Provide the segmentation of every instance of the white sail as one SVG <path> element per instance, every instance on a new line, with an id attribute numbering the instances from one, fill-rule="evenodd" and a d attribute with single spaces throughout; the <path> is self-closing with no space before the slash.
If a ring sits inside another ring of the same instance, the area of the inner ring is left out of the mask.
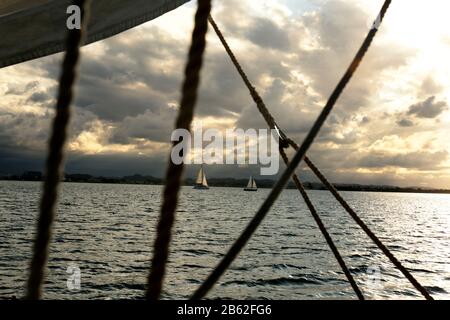
<path id="1" fill-rule="evenodd" d="M 0 68 L 55 53 L 65 50 L 65 41 L 67 34 L 66 21 L 68 17 L 67 8 L 74 2 L 70 0 L 0 0 L 0 33 L 1 37 L 0 54 Z M 86 44 L 107 38 L 148 21 L 176 8 L 190 0 L 94 0 L 92 2 Z"/>
<path id="2" fill-rule="evenodd" d="M 243 190 L 246 191 L 256 191 L 257 189 L 256 183 L 253 177 L 254 176 L 250 176 L 250 178 L 248 182 L 247 187 Z"/>
<path id="3" fill-rule="evenodd" d="M 203 176 L 202 185 L 208 187 L 207 178 L 206 180 L 206 176 L 203 171 Z"/>
<path id="4" fill-rule="evenodd" d="M 251 176 L 248 182 L 247 187 L 248 188 L 252 188 L 253 186 L 253 177 Z"/>
<path id="5" fill-rule="evenodd" d="M 194 187 L 196 189 L 209 189 L 209 187 L 207 182 L 206 175 L 202 166 L 199 171 L 197 177 Z"/>
<path id="6" fill-rule="evenodd" d="M 198 173 L 196 181 L 196 184 L 203 184 L 204 176 L 203 167 L 201 167 Z"/>

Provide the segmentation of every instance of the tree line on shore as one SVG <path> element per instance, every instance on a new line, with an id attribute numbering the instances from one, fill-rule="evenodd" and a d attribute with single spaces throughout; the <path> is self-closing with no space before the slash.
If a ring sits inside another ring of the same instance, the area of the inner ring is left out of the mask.
<path id="1" fill-rule="evenodd" d="M 165 183 L 163 179 L 150 176 L 146 176 L 137 174 L 129 176 L 119 177 L 109 177 L 95 176 L 87 174 L 64 174 L 64 182 L 83 183 L 98 183 L 121 184 L 161 185 Z M 334 184 L 336 188 L 341 191 L 387 192 L 429 193 L 445 193 L 450 194 L 450 190 L 438 189 L 428 189 L 416 187 L 403 187 L 383 185 L 338 184 Z M 247 185 L 248 179 L 220 178 L 210 178 L 207 183 L 212 187 L 233 187 L 242 188 Z M 43 173 L 35 171 L 27 171 L 20 175 L 8 175 L 0 176 L 0 180 L 23 181 L 43 181 Z M 268 179 L 256 179 L 258 188 L 272 188 L 276 180 Z M 310 190 L 326 190 L 326 188 L 322 183 L 312 182 L 304 182 L 305 189 Z M 188 178 L 184 180 L 184 186 L 191 186 L 195 183 L 194 179 Z M 286 188 L 294 190 L 295 186 L 291 181 Z"/>

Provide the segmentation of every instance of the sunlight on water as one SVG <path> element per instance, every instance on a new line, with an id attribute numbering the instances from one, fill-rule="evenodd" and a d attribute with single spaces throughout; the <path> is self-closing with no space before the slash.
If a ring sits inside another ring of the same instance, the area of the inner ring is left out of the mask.
<path id="1" fill-rule="evenodd" d="M 143 296 L 150 263 L 151 249 L 160 201 L 161 186 L 82 184 L 64 184 L 51 250 L 47 281 L 45 285 L 45 299 L 138 299 Z M 296 190 L 286 190 L 252 240 L 208 297 L 213 298 L 267 299 L 351 299 L 355 296 Z M 344 196 L 372 229 L 413 274 L 437 299 L 450 298 L 450 236 L 450 195 L 375 193 L 360 193 L 344 192 Z M 234 188 L 212 188 L 208 191 L 196 191 L 186 186 L 182 193 L 173 240 L 164 298 L 187 298 L 206 277 L 245 226 L 268 194 L 268 189 L 249 194 Z M 404 299 L 422 298 L 363 233 L 328 192 L 310 191 L 312 199 L 366 297 L 373 299 L 397 298 Z M 40 188 L 40 184 L 25 182 L 0 182 L 0 298 L 23 297 Z M 69 291 L 67 284 L 69 265 L 80 269 L 81 281 L 79 290 Z"/>

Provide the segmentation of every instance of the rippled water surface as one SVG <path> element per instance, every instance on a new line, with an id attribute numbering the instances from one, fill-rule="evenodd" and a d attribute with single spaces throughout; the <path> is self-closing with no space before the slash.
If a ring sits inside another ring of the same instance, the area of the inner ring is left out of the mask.
<path id="1" fill-rule="evenodd" d="M 157 186 L 87 184 L 63 184 L 57 220 L 55 225 L 44 298 L 51 299 L 139 299 L 143 296 L 150 263 L 162 188 Z M 286 190 L 255 235 L 230 269 L 209 294 L 209 298 L 267 299 L 354 299 L 354 294 L 296 190 Z M 450 299 L 450 195 L 375 193 L 361 193 L 345 192 L 344 196 L 371 228 L 416 277 L 438 299 Z M 245 226 L 270 191 L 246 192 L 233 188 L 212 188 L 207 191 L 198 191 L 187 187 L 183 189 L 171 249 L 170 261 L 163 298 L 172 299 L 187 298 L 206 277 Z M 326 191 L 310 191 L 311 197 L 337 245 L 365 295 L 372 299 L 396 298 L 415 299 L 421 297 L 380 252 Z M 0 182 L 0 299 L 23 296 L 41 184 L 28 182 Z M 77 265 L 81 271 L 81 288 L 78 292 L 67 289 L 68 265 Z"/>

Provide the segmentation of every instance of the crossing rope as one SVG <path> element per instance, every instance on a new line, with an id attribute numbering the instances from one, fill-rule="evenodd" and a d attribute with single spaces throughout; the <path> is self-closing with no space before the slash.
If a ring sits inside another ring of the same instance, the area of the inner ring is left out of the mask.
<path id="1" fill-rule="evenodd" d="M 88 19 L 90 6 L 90 0 L 74 0 L 73 4 L 79 6 L 82 12 L 81 16 L 82 26 L 80 30 L 76 29 L 68 31 L 67 46 L 62 68 L 62 72 L 60 77 L 56 108 L 56 114 L 53 121 L 51 137 L 49 141 L 48 157 L 46 163 L 46 171 L 45 178 L 40 206 L 40 212 L 37 223 L 37 233 L 34 244 L 27 287 L 26 298 L 32 300 L 40 299 L 42 294 L 42 286 L 46 264 L 48 259 L 48 252 L 54 218 L 56 214 L 56 203 L 58 195 L 58 186 L 61 179 L 64 160 L 64 148 L 67 137 L 67 129 L 71 113 L 70 107 L 73 99 L 74 91 L 74 87 L 77 75 L 77 70 L 80 54 L 79 49 L 84 37 Z"/>
<path id="2" fill-rule="evenodd" d="M 402 273 L 411 283 L 426 299 L 431 300 L 432 298 L 428 292 L 396 258 L 389 250 L 360 218 L 323 174 L 305 154 L 304 160 L 307 165 L 332 194 L 343 207 L 379 248 Z M 274 119 L 271 115 L 269 111 L 256 90 L 252 85 L 240 64 L 229 46 L 220 29 L 217 25 L 212 17 L 210 17 L 210 22 L 226 50 L 237 70 L 241 76 L 244 82 L 249 89 L 250 93 L 258 107 L 258 109 L 263 111 L 261 113 L 269 127 L 273 128 L 275 126 L 278 128 L 287 143 L 297 151 L 298 151 L 299 147 L 294 141 L 287 137 L 277 125 Z M 381 24 L 381 20 L 378 18 L 376 22 Z M 384 16 L 383 10 L 379 17 L 383 16 Z M 379 26 L 374 24 L 374 29 Z M 280 154 L 284 157 L 283 152 Z M 293 175 L 294 180 L 296 175 Z M 296 185 L 298 184 L 294 181 Z"/>
<path id="3" fill-rule="evenodd" d="M 301 194 L 304 200 L 321 232 L 325 238 L 328 245 L 332 251 L 341 268 L 353 289 L 359 300 L 366 300 L 353 277 L 345 263 L 339 251 L 333 241 L 329 233 L 311 201 L 298 176 L 294 172 L 292 178 L 297 188 Z M 284 149 L 280 147 L 280 153 L 286 166 L 289 165 L 289 160 Z"/>
<path id="4" fill-rule="evenodd" d="M 386 0 L 383 5 L 374 25 L 369 32 L 353 60 L 344 75 L 331 95 L 327 103 L 303 142 L 301 146 L 297 148 L 297 152 L 276 184 L 254 217 L 217 266 L 200 287 L 193 295 L 191 299 L 199 299 L 205 296 L 227 269 L 243 248 L 256 230 L 281 192 L 298 165 L 305 156 L 307 151 L 313 142 L 323 124 L 332 110 L 335 104 L 366 54 L 391 3 L 391 0 Z M 259 109 L 265 106 L 261 99 L 243 71 L 220 31 L 210 16 L 209 20 L 215 30 L 247 86 Z M 269 126 L 273 127 L 277 125 L 266 108 L 262 114 Z M 412 276 L 407 278 L 411 281 Z M 423 290 L 418 290 L 423 294 Z M 427 299 L 431 298 L 428 294 Z"/>
<path id="5" fill-rule="evenodd" d="M 366 233 L 379 248 L 403 274 L 411 283 L 426 299 L 431 300 L 432 298 L 428 292 L 396 258 L 390 251 L 378 238 L 370 229 L 359 217 L 356 213 L 348 204 L 339 193 L 335 187 L 331 184 L 323 174 L 305 154 L 304 161 L 319 179 L 327 188 L 355 221 Z M 250 92 L 261 113 L 269 127 L 273 128 L 275 126 L 278 128 L 288 145 L 289 145 L 298 151 L 299 147 L 294 141 L 287 137 L 277 125 L 255 88 L 252 85 L 240 64 L 229 46 L 220 29 L 211 16 L 209 20 L 236 68 Z M 383 17 L 386 11 L 382 10 L 379 17 Z M 280 150 L 283 158 L 287 157 L 286 156 L 283 150 Z M 298 188 L 298 183 L 295 181 L 296 175 L 294 174 L 293 179 Z M 382 18 L 378 18 L 376 23 L 381 23 Z M 379 24 L 374 24 L 374 28 L 378 28 Z M 309 202 L 305 199 L 307 203 Z"/>
<path id="6" fill-rule="evenodd" d="M 242 67 L 231 49 L 217 24 L 211 15 L 210 15 L 208 19 L 229 56 L 248 89 L 258 109 L 269 127 L 273 129 L 277 128 L 280 133 L 281 138 L 280 149 L 280 153 L 286 165 L 289 165 L 289 160 L 284 150 L 284 147 L 288 147 L 288 138 L 279 127 L 256 89 L 251 83 Z M 322 221 L 304 188 L 298 176 L 294 172 L 292 178 L 297 188 L 301 194 L 310 211 L 311 214 L 327 242 L 344 273 L 360 301 L 365 299 L 344 261 Z"/>
<path id="7" fill-rule="evenodd" d="M 175 212 L 178 201 L 178 195 L 181 183 L 181 178 L 184 168 L 183 164 L 176 165 L 169 158 L 169 166 L 166 175 L 166 182 L 163 197 L 164 197 L 157 229 L 157 235 L 153 247 L 154 252 L 152 261 L 151 270 L 148 279 L 148 287 L 146 297 L 149 300 L 157 300 L 160 296 L 162 288 L 169 251 L 169 246 L 171 239 L 172 228 L 175 220 Z M 191 125 L 193 118 L 200 78 L 200 74 L 203 62 L 203 57 L 206 45 L 206 37 L 208 26 L 208 19 L 211 9 L 211 0 L 198 0 L 198 7 L 195 18 L 195 25 L 192 37 L 188 60 L 185 71 L 185 79 L 182 88 L 182 95 L 179 113 L 176 122 L 175 128 L 190 130 Z M 173 143 L 175 146 L 178 142 Z"/>
<path id="8" fill-rule="evenodd" d="M 310 168 L 326 187 L 333 195 L 341 205 L 359 226 L 369 237 L 388 258 L 400 271 L 419 292 L 428 300 L 434 300 L 432 296 L 429 293 L 407 269 L 402 264 L 370 229 L 362 220 L 357 214 L 342 197 L 337 190 L 326 178 L 320 171 L 311 161 L 311 160 L 305 157 L 305 161 Z M 296 150 L 298 150 L 298 146 L 292 140 L 288 142 Z"/>

